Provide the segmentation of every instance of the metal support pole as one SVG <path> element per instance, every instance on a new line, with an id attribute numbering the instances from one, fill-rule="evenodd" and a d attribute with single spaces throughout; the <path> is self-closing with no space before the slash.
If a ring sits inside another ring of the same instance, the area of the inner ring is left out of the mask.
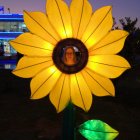
<path id="1" fill-rule="evenodd" d="M 62 140 L 76 140 L 75 135 L 75 109 L 72 103 L 69 103 L 69 104 L 66 108 L 63 113 L 64 113 L 63 116 L 63 128 L 62 131 L 63 129 L 62 134 Z"/>

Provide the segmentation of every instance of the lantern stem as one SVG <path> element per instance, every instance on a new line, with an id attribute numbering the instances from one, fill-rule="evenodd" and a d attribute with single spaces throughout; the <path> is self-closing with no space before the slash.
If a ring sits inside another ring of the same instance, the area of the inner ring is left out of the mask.
<path id="1" fill-rule="evenodd" d="M 72 103 L 69 103 L 67 107 L 66 108 L 63 113 L 64 113 L 63 116 L 63 126 L 62 137 L 63 135 L 62 140 L 76 140 L 75 135 L 75 111 L 74 107 Z"/>

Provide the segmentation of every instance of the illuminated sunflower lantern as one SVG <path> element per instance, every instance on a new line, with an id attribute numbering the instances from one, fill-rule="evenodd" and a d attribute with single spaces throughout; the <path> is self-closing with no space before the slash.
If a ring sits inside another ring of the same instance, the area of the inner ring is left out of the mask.
<path id="1" fill-rule="evenodd" d="M 62 111 L 68 104 L 70 102 L 86 111 L 90 109 L 92 102 L 92 94 L 99 96 L 115 96 L 115 90 L 113 84 L 110 79 L 120 76 L 126 69 L 130 68 L 129 62 L 122 57 L 116 54 L 122 50 L 125 40 L 128 35 L 127 31 L 119 30 L 112 30 L 113 23 L 112 12 L 112 6 L 107 6 L 103 7 L 93 12 L 91 4 L 86 0 L 72 0 L 70 7 L 62 0 L 47 0 L 46 5 L 46 9 L 47 13 L 45 14 L 41 12 L 30 12 L 24 11 L 24 21 L 29 31 L 20 35 L 9 43 L 20 53 L 24 55 L 19 61 L 16 68 L 13 72 L 16 75 L 25 78 L 32 78 L 30 85 L 31 89 L 31 99 L 39 99 L 49 95 L 50 100 L 58 112 Z"/>

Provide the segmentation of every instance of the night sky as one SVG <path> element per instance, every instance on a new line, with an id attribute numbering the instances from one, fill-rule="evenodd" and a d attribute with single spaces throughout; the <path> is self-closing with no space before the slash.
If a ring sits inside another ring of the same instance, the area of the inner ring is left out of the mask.
<path id="1" fill-rule="evenodd" d="M 140 0 L 89 0 L 92 5 L 93 9 L 95 10 L 103 6 L 108 5 L 112 5 L 113 7 L 113 17 L 115 17 L 118 22 L 118 19 L 126 17 L 131 17 L 131 19 L 135 19 L 137 17 L 139 19 L 137 25 L 139 28 L 140 26 Z M 0 5 L 5 7 L 5 13 L 9 13 L 8 12 L 7 8 L 10 8 L 10 12 L 13 13 L 23 13 L 23 10 L 32 11 L 40 11 L 45 12 L 45 8 L 46 0 L 0 0 Z M 70 0 L 64 0 L 68 3 L 70 3 L 72 1 Z"/>

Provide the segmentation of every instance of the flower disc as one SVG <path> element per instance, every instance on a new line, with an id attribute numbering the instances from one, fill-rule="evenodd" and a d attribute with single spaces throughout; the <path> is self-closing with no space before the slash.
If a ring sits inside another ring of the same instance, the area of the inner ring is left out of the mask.
<path id="1" fill-rule="evenodd" d="M 80 71 L 86 66 L 88 59 L 88 51 L 84 44 L 79 40 L 78 39 L 70 38 L 66 38 L 68 39 L 64 39 L 57 43 L 57 44 L 53 51 L 53 59 L 54 63 L 58 69 L 62 72 L 67 74 L 71 74 L 76 73 Z M 67 46 L 73 46 L 75 50 L 77 60 L 75 64 L 73 65 L 67 65 L 63 60 L 64 51 Z"/>

